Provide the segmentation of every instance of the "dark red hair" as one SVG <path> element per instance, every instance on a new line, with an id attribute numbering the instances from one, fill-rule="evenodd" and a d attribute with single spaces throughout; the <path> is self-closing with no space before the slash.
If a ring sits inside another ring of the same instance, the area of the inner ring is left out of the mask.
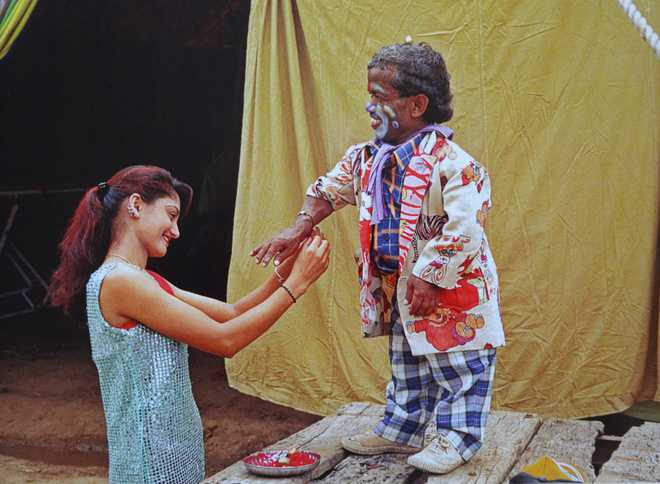
<path id="1" fill-rule="evenodd" d="M 62 307 L 66 313 L 71 314 L 81 321 L 85 318 L 85 293 L 87 281 L 94 270 L 98 268 L 106 255 L 110 245 L 112 224 L 123 201 L 133 193 L 138 193 L 147 204 L 160 198 L 179 195 L 183 215 L 187 213 L 191 205 L 193 191 L 191 187 L 173 177 L 168 170 L 155 166 L 137 165 L 124 168 L 111 177 L 108 181 L 90 189 L 86 192 L 76 209 L 59 246 L 60 262 L 51 279 L 49 290 L 50 301 L 55 306 Z"/>

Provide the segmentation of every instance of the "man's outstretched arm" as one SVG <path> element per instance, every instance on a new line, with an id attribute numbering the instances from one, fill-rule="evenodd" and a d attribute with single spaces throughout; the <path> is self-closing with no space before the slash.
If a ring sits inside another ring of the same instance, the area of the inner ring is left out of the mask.
<path id="1" fill-rule="evenodd" d="M 263 264 L 265 267 L 274 257 L 274 265 L 278 265 L 294 253 L 299 244 L 312 233 L 313 228 L 333 212 L 332 206 L 328 200 L 307 196 L 304 203 L 301 211 L 292 225 L 286 228 L 276 235 L 258 246 L 249 254 L 254 258 L 257 264 Z"/>
<path id="2" fill-rule="evenodd" d="M 357 169 L 358 157 L 365 144 L 352 145 L 337 164 L 327 173 L 321 176 L 308 187 L 305 200 L 302 209 L 298 214 L 294 223 L 273 237 L 256 247 L 250 254 L 254 258 L 256 263 L 266 265 L 273 259 L 276 266 L 293 253 L 300 242 L 310 235 L 313 228 L 333 212 L 347 205 L 356 205 L 356 197 L 354 183 Z"/>

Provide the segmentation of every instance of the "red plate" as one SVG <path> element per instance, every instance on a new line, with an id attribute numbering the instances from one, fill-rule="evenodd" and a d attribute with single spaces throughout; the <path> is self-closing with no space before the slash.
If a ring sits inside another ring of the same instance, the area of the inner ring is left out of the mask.
<path id="1" fill-rule="evenodd" d="M 303 474 L 312 470 L 320 463 L 320 454 L 303 451 L 299 451 L 289 454 L 285 451 L 259 452 L 244 458 L 243 461 L 248 470 L 256 474 L 271 476 L 286 476 Z M 289 460 L 289 464 L 283 464 L 279 462 L 280 458 L 288 455 Z"/>

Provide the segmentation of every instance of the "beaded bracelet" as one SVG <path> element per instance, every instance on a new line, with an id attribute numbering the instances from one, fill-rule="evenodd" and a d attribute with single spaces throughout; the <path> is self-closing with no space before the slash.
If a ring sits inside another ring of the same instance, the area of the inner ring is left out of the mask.
<path id="1" fill-rule="evenodd" d="M 294 303 L 298 302 L 297 301 L 292 292 L 284 283 L 280 283 L 280 285 L 288 294 L 291 298 L 293 302 Z"/>

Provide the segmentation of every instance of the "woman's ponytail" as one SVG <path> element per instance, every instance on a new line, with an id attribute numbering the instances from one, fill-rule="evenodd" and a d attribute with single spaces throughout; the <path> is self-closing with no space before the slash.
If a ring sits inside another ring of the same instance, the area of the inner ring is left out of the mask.
<path id="1" fill-rule="evenodd" d="M 84 306 L 85 286 L 90 275 L 101 263 L 109 247 L 112 219 L 114 215 L 104 207 L 103 199 L 108 189 L 107 185 L 101 184 L 86 192 L 76 209 L 59 246 L 60 264 L 52 276 L 49 291 L 50 300 L 53 305 L 61 307 L 68 314 L 82 320 L 85 316 L 82 310 Z"/>

